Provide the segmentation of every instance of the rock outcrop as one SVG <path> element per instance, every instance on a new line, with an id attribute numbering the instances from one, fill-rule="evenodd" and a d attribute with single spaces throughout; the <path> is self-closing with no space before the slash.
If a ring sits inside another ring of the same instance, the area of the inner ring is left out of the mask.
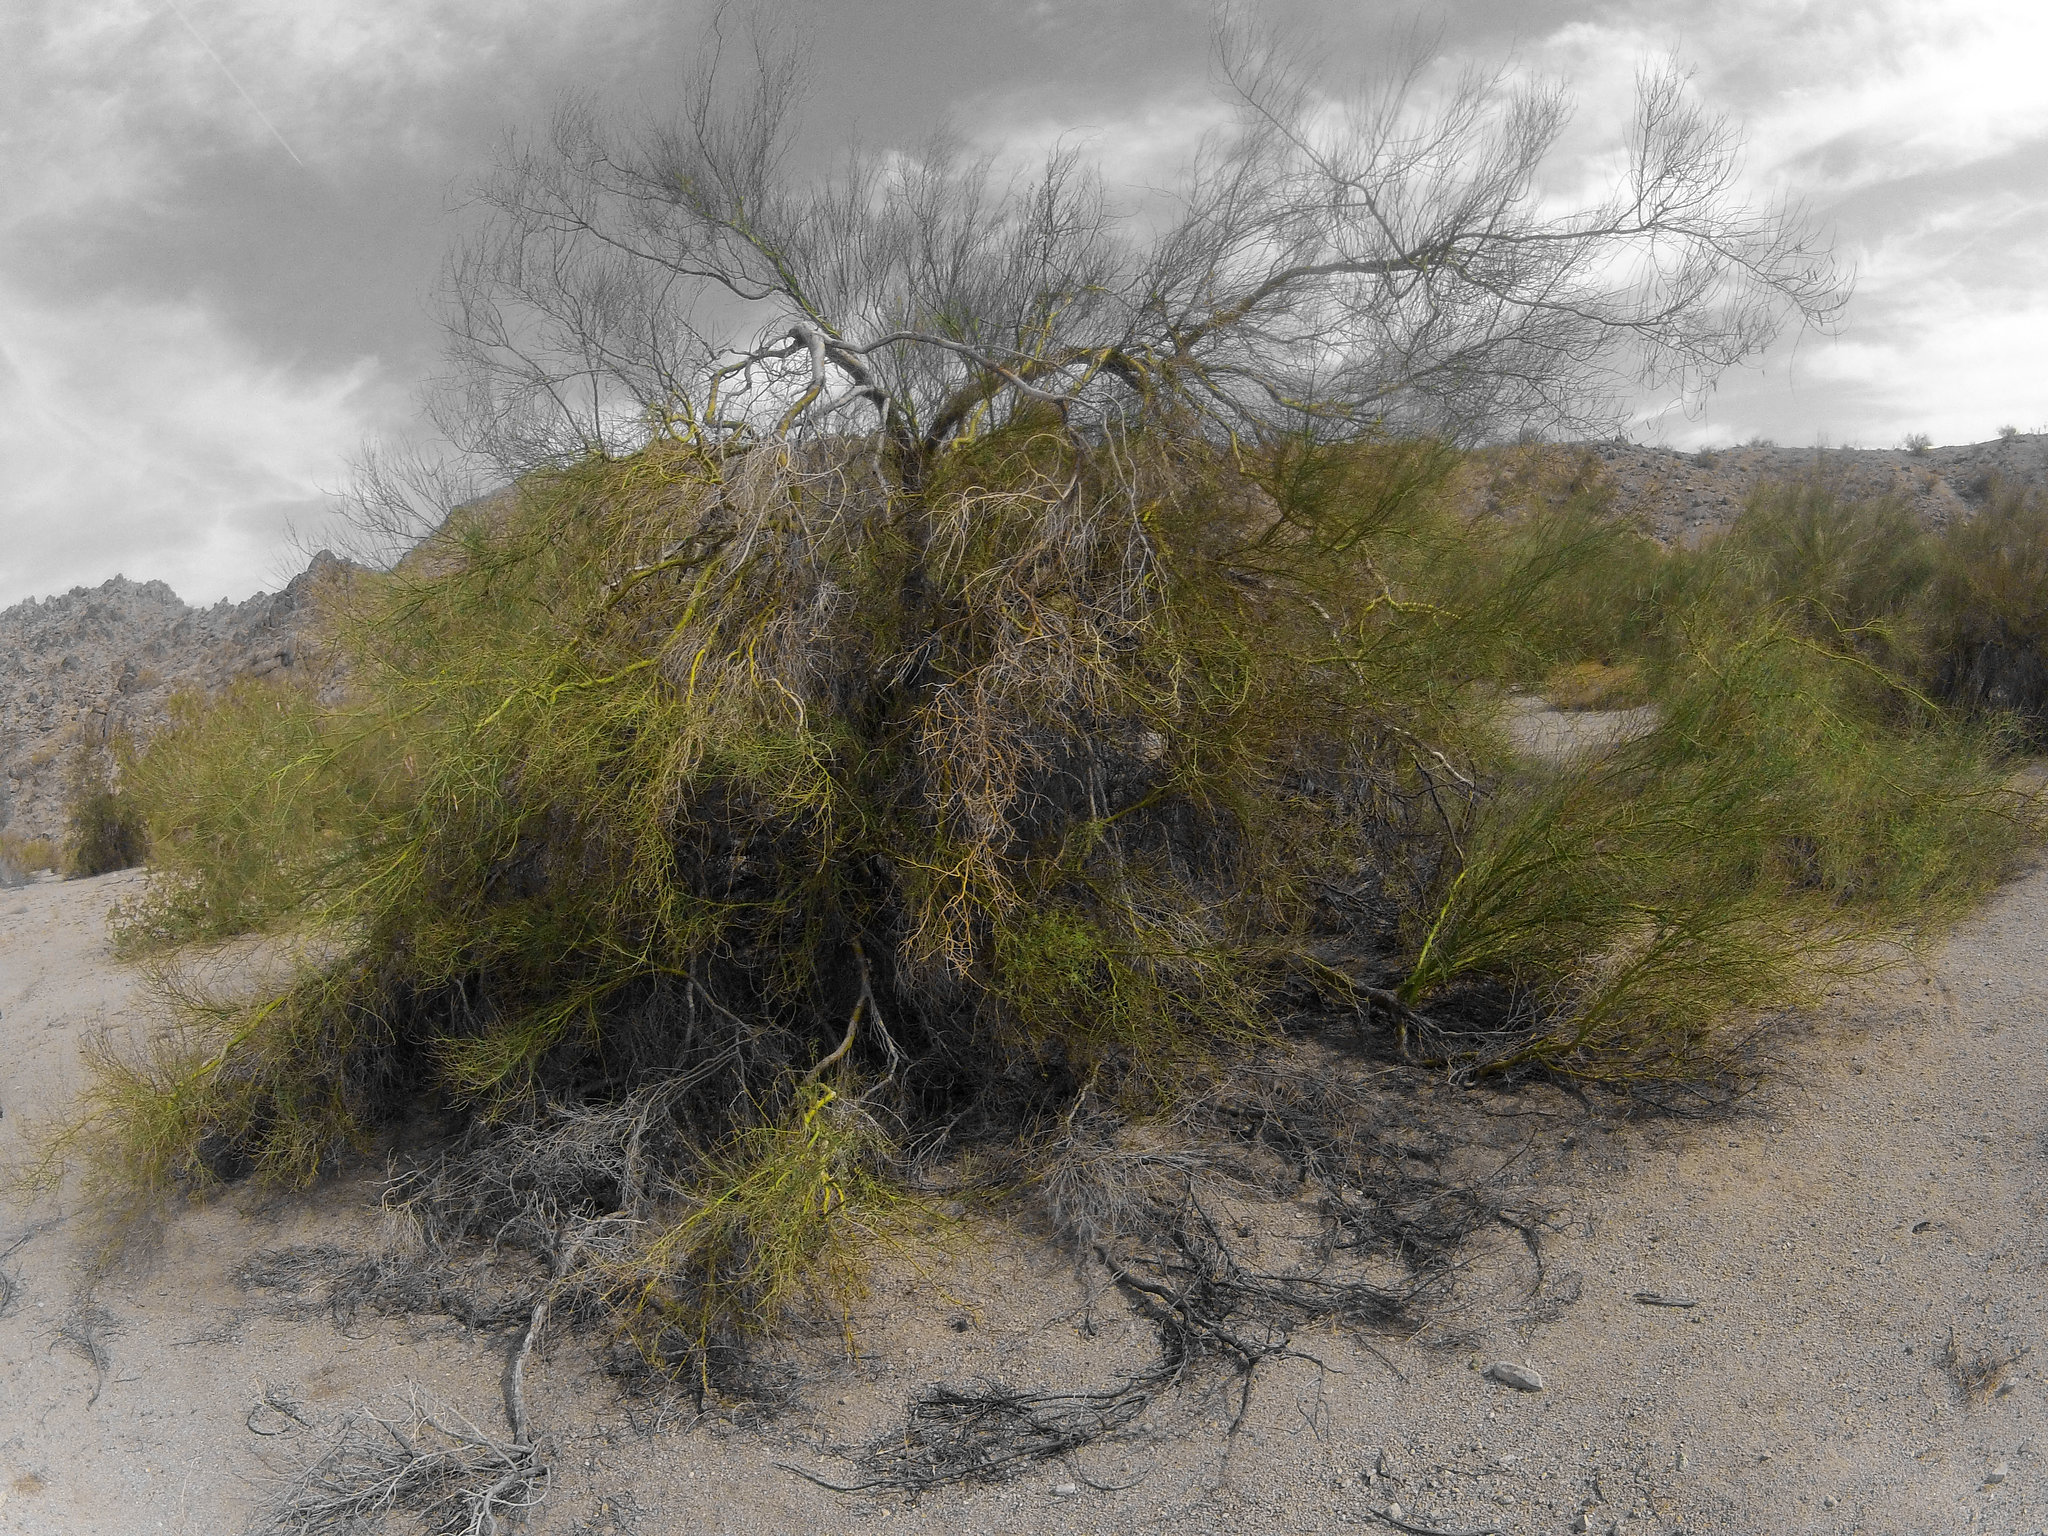
<path id="1" fill-rule="evenodd" d="M 1994 483 L 2048 489 L 2048 434 L 2016 434 L 1980 444 L 1909 449 L 1784 448 L 1765 443 L 1690 452 L 1620 443 L 1504 448 L 1483 454 L 1469 483 L 1475 510 L 1496 508 L 1512 501 L 1512 486 L 1538 464 L 1554 466 L 1560 454 L 1579 454 L 1613 485 L 1616 507 L 1641 519 L 1650 533 L 1668 545 L 1690 546 L 1730 525 L 1759 484 L 1819 474 L 1847 498 L 1898 497 L 1931 529 L 1968 517 L 1988 500 Z"/>

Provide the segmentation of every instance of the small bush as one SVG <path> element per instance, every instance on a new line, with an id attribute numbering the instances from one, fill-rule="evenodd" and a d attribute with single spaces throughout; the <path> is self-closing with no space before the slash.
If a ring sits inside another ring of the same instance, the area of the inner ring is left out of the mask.
<path id="1" fill-rule="evenodd" d="M 1704 565 L 1720 568 L 1710 579 L 1747 591 L 1754 601 L 1779 608 L 1800 633 L 1881 661 L 1906 675 L 1918 668 L 1924 596 L 1938 560 L 1936 548 L 1905 504 L 1888 498 L 1845 500 L 1825 476 L 1760 487 L 1727 534 L 1704 557 Z"/>
<path id="2" fill-rule="evenodd" d="M 148 834 L 133 797 L 125 794 L 117 783 L 120 762 L 127 753 L 126 743 L 101 744 L 76 748 L 67 778 L 66 873 L 73 878 L 85 878 L 140 865 L 148 855 Z"/>
<path id="3" fill-rule="evenodd" d="M 103 1054 L 70 1145 L 90 1149 L 110 1204 L 245 1174 L 299 1184 L 406 1123 L 443 1125 L 454 1143 L 414 1186 L 435 1230 L 525 1245 L 592 1275 L 590 1296 L 660 1364 L 714 1381 L 750 1334 L 857 1284 L 857 1246 L 886 1225 L 911 1161 L 1007 1146 L 1012 1167 L 1084 1104 L 1113 1121 L 1167 1120 L 1307 1018 L 1467 1081 L 1548 1074 L 1664 1101 L 1739 1088 L 1759 1013 L 1961 909 L 2032 834 L 2031 806 L 2005 791 L 1997 736 L 1931 714 L 1895 673 L 1888 645 L 1914 553 L 1884 546 L 1887 511 L 1852 516 L 1814 496 L 1764 506 L 1725 550 L 1678 559 L 1611 517 L 1596 479 L 1577 473 L 1484 521 L 1451 510 L 1452 453 L 1433 442 L 1277 443 L 1224 450 L 1163 429 L 1085 442 L 1030 417 L 952 448 L 914 491 L 882 482 L 863 443 L 711 451 L 685 439 L 532 477 L 489 518 L 458 519 L 391 575 L 355 583 L 334 617 L 354 688 L 339 706 L 285 688 L 251 688 L 185 713 L 134 765 L 159 864 L 130 931 L 143 944 L 287 925 L 314 938 L 302 975 L 253 995 L 178 994 L 183 1030 L 142 1055 Z M 1662 724 L 1616 753 L 1542 772 L 1513 760 L 1493 724 L 1499 694 L 1588 659 L 1651 690 Z"/>
<path id="4" fill-rule="evenodd" d="M 1489 801 L 1465 841 L 1465 857 L 1416 919 L 1417 957 L 1402 984 L 1405 997 L 1456 996 L 1473 981 L 1499 982 L 1545 1001 L 1519 1050 L 1494 1057 L 1622 1086 L 1683 1083 L 1705 1063 L 1737 1064 L 1757 1007 L 1808 997 L 1820 982 L 1872 962 L 1860 942 L 1887 930 L 1900 937 L 1959 913 L 2003 874 L 2036 817 L 2029 799 L 2004 785 L 1994 733 L 1927 720 L 1888 725 L 1871 709 L 1863 669 L 1809 640 L 1774 616 L 1693 613 L 1687 650 L 1658 694 L 1658 727 L 1592 761 Z"/>
<path id="5" fill-rule="evenodd" d="M 1929 454 L 1933 445 L 1931 436 L 1924 433 L 1913 433 L 1903 438 L 1902 447 L 1910 454 L 1917 457 L 1925 456 Z"/>
<path id="6" fill-rule="evenodd" d="M 16 834 L 0 832 L 0 878 L 17 885 L 29 876 L 43 870 L 56 871 L 62 864 L 62 852 L 55 842 L 46 838 L 27 838 Z"/>
<path id="7" fill-rule="evenodd" d="M 1931 594 L 1929 685 L 1942 697 L 1971 711 L 2009 714 L 2034 746 L 2048 743 L 2048 499 L 2038 490 L 1996 481 L 1988 487 L 1986 504 L 1975 516 L 1947 528 L 1940 543 L 1938 570 Z"/>
<path id="8" fill-rule="evenodd" d="M 2008 442 L 2014 440 L 2020 435 L 2020 430 L 2016 424 L 2003 424 L 1997 430 L 1997 436 L 1999 440 Z"/>
<path id="9" fill-rule="evenodd" d="M 1930 534 L 1905 504 L 1891 498 L 1847 499 L 1825 475 L 1761 487 L 1725 536 L 1694 553 L 1676 557 L 1658 577 L 1653 607 L 1681 607 L 1708 597 L 1723 607 L 1773 608 L 1802 638 L 1876 665 L 1867 679 L 1871 706 L 1924 713 L 1932 698 L 2036 745 L 2048 740 L 2048 545 L 2048 503 L 2039 492 L 1990 476 L 1978 488 L 1986 503 L 1976 515 Z M 1653 637 L 1639 643 L 1648 657 L 1665 654 Z"/>

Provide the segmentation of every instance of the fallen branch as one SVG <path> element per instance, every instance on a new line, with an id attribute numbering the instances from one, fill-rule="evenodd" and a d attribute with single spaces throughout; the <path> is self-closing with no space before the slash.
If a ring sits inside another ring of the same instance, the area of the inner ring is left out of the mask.
<path id="1" fill-rule="evenodd" d="M 1368 1514 L 1394 1528 L 1409 1533 L 1413 1536 L 1500 1536 L 1500 1528 L 1496 1526 L 1481 1527 L 1458 1530 L 1428 1526 L 1395 1515 L 1388 1510 L 1367 1509 Z"/>
<path id="2" fill-rule="evenodd" d="M 1127 1428 L 1143 1414 L 1167 1376 L 1158 1373 L 1129 1380 L 1097 1393 L 1014 1392 L 988 1384 L 973 1390 L 937 1385 L 912 1405 L 904 1427 L 873 1443 L 858 1462 L 868 1476 L 840 1484 L 787 1463 L 777 1463 L 820 1486 L 842 1493 L 882 1489 L 916 1492 L 962 1480 L 1001 1481 L 1038 1462 L 1059 1457 Z"/>
<path id="3" fill-rule="evenodd" d="M 342 1422 L 329 1448 L 291 1480 L 250 1527 L 251 1536 L 353 1536 L 378 1527 L 393 1511 L 408 1511 L 439 1536 L 498 1536 L 507 1524 L 540 1505 L 548 1490 L 551 1472 L 537 1448 L 492 1438 L 454 1410 L 432 1403 L 416 1390 L 410 1398 L 410 1419 L 402 1423 L 363 1409 Z"/>
<path id="4" fill-rule="evenodd" d="M 1697 1301 L 1687 1298 L 1666 1295 L 1650 1291 L 1640 1291 L 1633 1294 L 1633 1300 L 1647 1306 L 1682 1309 L 1691 1309 L 1698 1305 Z"/>

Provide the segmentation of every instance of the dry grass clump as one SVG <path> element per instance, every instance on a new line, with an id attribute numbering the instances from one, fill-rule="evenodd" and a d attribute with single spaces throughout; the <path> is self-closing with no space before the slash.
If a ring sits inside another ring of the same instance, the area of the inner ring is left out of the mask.
<path id="1" fill-rule="evenodd" d="M 913 484 L 890 479 L 866 439 L 716 448 L 685 438 L 532 475 L 484 516 L 455 517 L 400 567 L 334 598 L 353 692 L 339 705 L 281 687 L 246 688 L 157 741 L 133 773 L 160 863 L 129 937 L 138 947 L 286 924 L 321 938 L 298 976 L 254 996 L 183 995 L 183 1028 L 142 1057 L 105 1054 L 68 1144 L 96 1152 L 102 1197 L 152 1196 L 250 1174 L 298 1184 L 403 1128 L 442 1146 L 402 1182 L 431 1239 L 517 1246 L 551 1277 L 535 1303 L 606 1323 L 658 1368 L 739 1391 L 747 1338 L 784 1320 L 841 1316 L 864 1244 L 895 1228 L 919 1170 L 973 1148 L 1043 1189 L 1075 1238 L 1113 1251 L 1119 1281 L 1181 1358 L 1219 1350 L 1248 1368 L 1310 1320 L 1398 1318 L 1488 1206 L 1436 1195 L 1343 1129 L 1348 1103 L 1269 1083 L 1256 1115 L 1211 1087 L 1270 1058 L 1284 1020 L 1339 1021 L 1367 1056 L 1431 1064 L 1462 1081 L 1556 1074 L 1674 1103 L 1739 1087 L 1761 1014 L 1803 996 L 1815 975 L 1959 910 L 2032 834 L 2032 808 L 2004 790 L 1999 740 L 1925 705 L 1854 623 L 1757 595 L 1761 557 L 1677 563 L 1608 517 L 1595 486 L 1505 521 L 1467 521 L 1446 505 L 1452 453 L 1430 442 L 1212 444 L 1157 425 L 1083 438 L 1028 414 L 940 453 Z M 1334 1252 L 1386 1252 L 1391 1270 L 1265 1272 L 1242 1260 L 1175 1151 L 1073 1164 L 1073 1129 L 1109 1146 L 1146 1124 L 1259 1150 L 1330 1193 Z M 1618 752 L 1542 774 L 1513 760 L 1492 721 L 1498 696 L 1590 655 L 1648 680 L 1662 724 Z"/>
<path id="2" fill-rule="evenodd" d="M 2011 1369 L 2026 1356 L 2026 1347 L 2008 1345 L 1998 1349 L 1974 1348 L 1966 1354 L 1958 1345 L 1955 1330 L 1951 1327 L 1944 1341 L 1940 1362 L 1955 1383 L 1966 1404 L 1981 1404 L 2012 1389 L 2007 1381 Z"/>

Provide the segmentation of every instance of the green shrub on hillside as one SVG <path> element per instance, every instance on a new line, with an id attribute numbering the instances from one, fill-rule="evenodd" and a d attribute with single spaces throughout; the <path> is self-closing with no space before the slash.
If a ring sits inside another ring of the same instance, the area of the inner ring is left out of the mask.
<path id="1" fill-rule="evenodd" d="M 1743 567 L 1735 579 L 1753 590 L 1759 599 L 1777 605 L 1788 621 L 1806 635 L 1910 673 L 1919 665 L 1926 593 L 1937 566 L 1937 546 L 1905 504 L 1888 498 L 1846 499 L 1823 477 L 1815 476 L 1759 488 L 1726 536 L 1711 547 L 1710 560 Z"/>
<path id="2" fill-rule="evenodd" d="M 1724 607 L 1775 611 L 1801 636 L 1838 654 L 1866 659 L 1878 668 L 1865 680 L 1873 695 L 1925 713 L 1931 698 L 1985 722 L 1997 722 L 2036 746 L 2048 736 L 2048 503 L 2038 491 L 1993 481 L 1982 510 L 1937 531 L 1927 531 L 1904 504 L 1888 498 L 1850 499 L 1823 476 L 1759 488 L 1727 535 L 1670 562 L 1657 606 L 1672 611 L 1707 598 Z"/>
<path id="3" fill-rule="evenodd" d="M 847 1245 L 888 1217 L 898 1159 L 1019 1135 L 1089 1098 L 1127 1117 L 1155 1116 L 1301 1013 L 1372 1021 L 1379 1049 L 1471 1078 L 1550 1072 L 1644 1094 L 1724 1093 L 1741 1079 L 1757 1014 L 1961 909 L 2032 834 L 2031 806 L 2004 790 L 1997 738 L 1894 703 L 1902 686 L 1848 629 L 1686 574 L 1585 503 L 1500 524 L 1450 515 L 1441 489 L 1454 456 L 1429 443 L 1293 444 L 1258 455 L 1133 434 L 1090 448 L 1027 424 L 960 445 L 917 495 L 882 488 L 862 447 L 710 453 L 683 442 L 531 477 L 489 517 L 459 517 L 391 575 L 356 583 L 336 621 L 352 660 L 348 703 L 249 687 L 158 739 L 135 772 L 160 862 L 130 942 L 166 942 L 288 922 L 330 940 L 297 981 L 257 998 L 185 997 L 186 1032 L 143 1060 L 104 1059 L 82 1136 L 101 1133 L 102 1180 L 150 1192 L 245 1172 L 299 1183 L 423 1109 L 472 1128 L 437 1189 L 452 1222 L 549 1220 L 603 1271 L 599 1290 L 655 1358 L 709 1367 L 821 1275 L 851 1283 Z M 1633 637 L 1653 658 L 1661 725 L 1619 751 L 1544 773 L 1514 763 L 1491 722 L 1502 689 Z M 1864 613 L 1862 555 L 1765 563 L 1828 612 Z"/>
<path id="4" fill-rule="evenodd" d="M 125 742 L 83 744 L 74 748 L 66 783 L 65 869 L 72 878 L 86 878 L 142 864 L 149 850 L 148 835 L 133 797 L 117 782 L 118 766 L 133 755 Z"/>
<path id="5" fill-rule="evenodd" d="M 1994 482 L 1982 511 L 1944 531 L 1932 594 L 1930 683 L 1939 695 L 1968 709 L 2011 714 L 2033 746 L 2048 742 L 2048 497 L 2036 489 Z"/>

